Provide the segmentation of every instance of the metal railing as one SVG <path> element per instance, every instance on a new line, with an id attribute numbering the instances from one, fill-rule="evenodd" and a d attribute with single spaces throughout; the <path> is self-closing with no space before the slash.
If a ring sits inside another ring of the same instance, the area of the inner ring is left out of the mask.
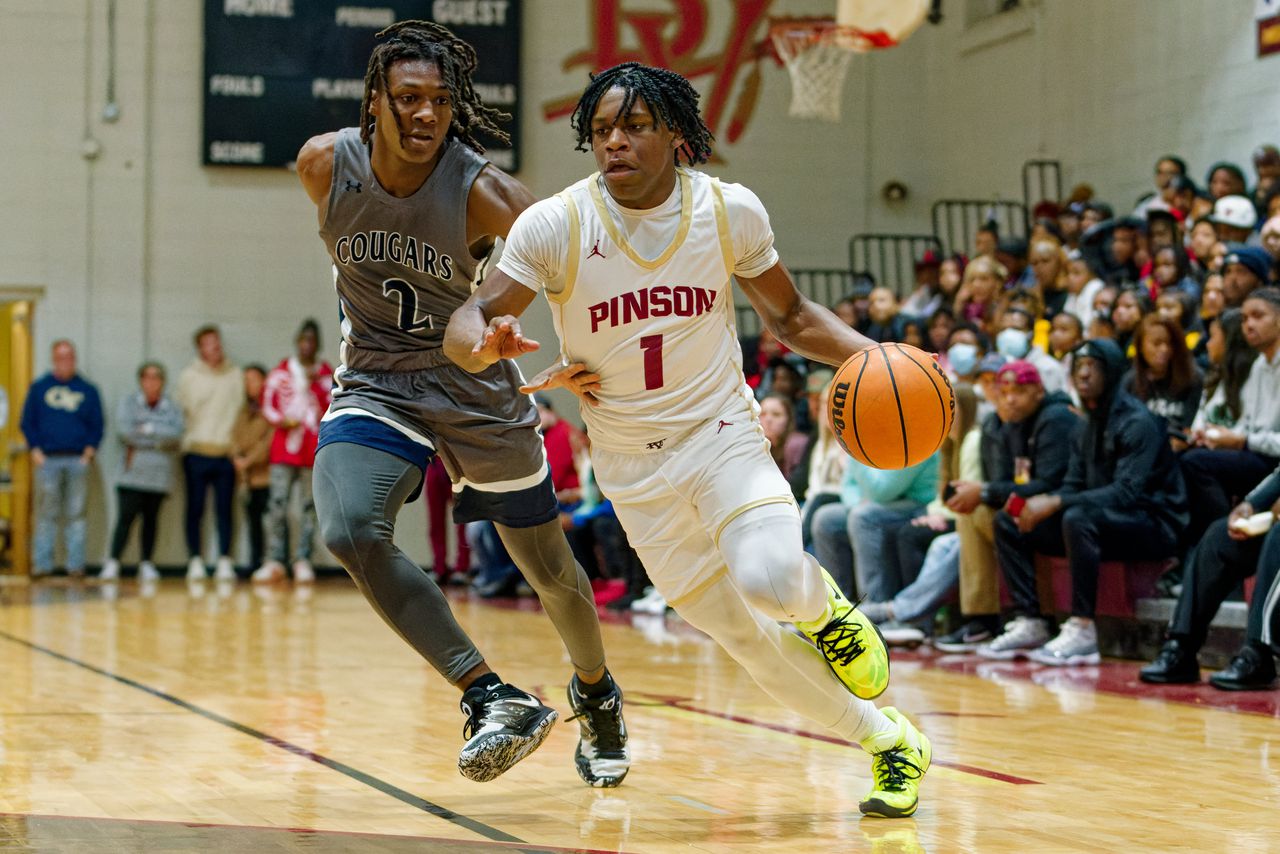
<path id="1" fill-rule="evenodd" d="M 790 270 L 799 291 L 803 294 L 824 306 L 829 307 L 850 294 L 854 284 L 865 275 L 841 268 L 801 268 Z M 735 293 L 735 319 L 739 335 L 745 337 L 757 336 L 763 327 L 760 317 L 741 293 Z"/>
<path id="2" fill-rule="evenodd" d="M 1023 193 L 1023 203 L 1028 211 L 1034 211 L 1035 206 L 1043 201 L 1048 200 L 1058 203 L 1063 201 L 1061 161 L 1049 159 L 1034 159 L 1024 162 L 1022 169 Z"/>
<path id="3" fill-rule="evenodd" d="M 1001 237 L 1014 236 L 1026 237 L 1028 229 L 1028 215 L 1026 206 L 1020 202 L 999 200 L 943 199 L 935 202 L 932 207 L 932 216 L 934 235 L 941 243 L 947 253 L 962 252 L 967 254 L 972 251 L 974 235 L 981 226 L 990 221 L 994 221 Z"/>
<path id="4" fill-rule="evenodd" d="M 915 264 L 929 249 L 941 255 L 942 246 L 936 236 L 931 234 L 859 234 L 852 237 L 849 242 L 850 269 L 867 272 L 877 284 L 889 287 L 900 297 L 908 295 L 915 288 Z"/>

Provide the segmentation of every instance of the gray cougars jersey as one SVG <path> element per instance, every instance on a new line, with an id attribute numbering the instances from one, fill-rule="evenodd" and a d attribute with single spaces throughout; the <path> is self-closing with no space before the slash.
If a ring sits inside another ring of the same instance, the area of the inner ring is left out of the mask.
<path id="1" fill-rule="evenodd" d="M 345 368 L 360 371 L 409 371 L 439 365 L 445 328 L 452 312 L 469 297 L 478 262 L 471 256 L 466 238 L 467 200 L 473 182 L 488 161 L 456 139 L 449 139 L 430 177 L 411 197 L 397 198 L 385 191 L 374 176 L 368 148 L 360 141 L 358 128 L 339 130 L 334 145 L 333 174 L 326 214 L 319 231 L 333 259 L 342 326 L 341 360 Z"/>

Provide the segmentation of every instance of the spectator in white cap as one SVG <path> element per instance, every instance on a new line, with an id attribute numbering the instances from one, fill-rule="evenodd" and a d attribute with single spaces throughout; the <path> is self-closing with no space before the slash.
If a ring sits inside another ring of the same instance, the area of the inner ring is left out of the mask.
<path id="1" fill-rule="evenodd" d="M 1248 243 L 1253 236 L 1257 220 L 1257 213 L 1252 201 L 1242 195 L 1229 195 L 1218 199 L 1208 220 L 1214 224 L 1219 240 L 1231 243 Z"/>

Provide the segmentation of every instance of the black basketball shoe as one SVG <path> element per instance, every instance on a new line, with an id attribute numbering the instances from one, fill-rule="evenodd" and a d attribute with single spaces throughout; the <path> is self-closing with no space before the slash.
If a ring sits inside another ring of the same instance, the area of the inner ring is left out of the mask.
<path id="1" fill-rule="evenodd" d="M 626 729 L 622 713 L 623 699 L 622 691 L 615 683 L 609 693 L 600 697 L 588 697 L 581 693 L 579 680 L 575 674 L 568 687 L 568 699 L 574 714 L 570 720 L 578 720 L 580 728 L 580 739 L 575 755 L 575 765 L 580 776 L 588 785 L 599 788 L 615 787 L 621 784 L 628 772 L 630 763 Z"/>
<path id="2" fill-rule="evenodd" d="M 504 682 L 489 689 L 471 688 L 464 692 L 460 709 L 469 716 L 462 731 L 466 741 L 459 756 L 459 770 L 463 776 L 481 783 L 496 778 L 538 748 L 550 732 L 558 716 L 555 710 L 540 702 L 536 697 Z"/>

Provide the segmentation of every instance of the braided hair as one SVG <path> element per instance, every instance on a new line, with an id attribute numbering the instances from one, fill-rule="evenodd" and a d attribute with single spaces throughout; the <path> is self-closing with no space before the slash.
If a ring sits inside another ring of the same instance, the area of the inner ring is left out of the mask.
<path id="1" fill-rule="evenodd" d="M 473 134 L 474 129 L 482 131 L 503 143 L 509 143 L 510 137 L 497 124 L 512 119 L 510 115 L 484 103 L 474 89 L 472 76 L 477 64 L 477 56 L 473 47 L 453 34 L 449 29 L 433 22 L 420 20 L 405 20 L 387 27 L 375 36 L 379 41 L 371 53 L 365 78 L 365 87 L 361 108 L 360 136 L 363 144 L 370 144 L 374 123 L 371 112 L 376 91 L 389 92 L 388 71 L 395 62 L 405 60 L 420 60 L 432 63 L 438 68 L 444 84 L 453 98 L 453 116 L 447 133 L 481 154 L 486 150 Z M 400 114 L 394 113 L 399 126 Z"/>
<path id="2" fill-rule="evenodd" d="M 685 77 L 675 72 L 634 62 L 626 62 L 592 75 L 591 80 L 575 108 L 571 118 L 571 125 L 577 136 L 576 150 L 590 151 L 591 123 L 601 99 L 610 88 L 617 87 L 625 91 L 625 98 L 615 119 L 628 113 L 638 97 L 643 100 L 657 120 L 683 138 L 685 144 L 674 153 L 678 164 L 682 153 L 686 162 L 691 165 L 706 162 L 711 156 L 711 144 L 714 138 L 701 116 L 698 106 L 699 94 Z"/>

